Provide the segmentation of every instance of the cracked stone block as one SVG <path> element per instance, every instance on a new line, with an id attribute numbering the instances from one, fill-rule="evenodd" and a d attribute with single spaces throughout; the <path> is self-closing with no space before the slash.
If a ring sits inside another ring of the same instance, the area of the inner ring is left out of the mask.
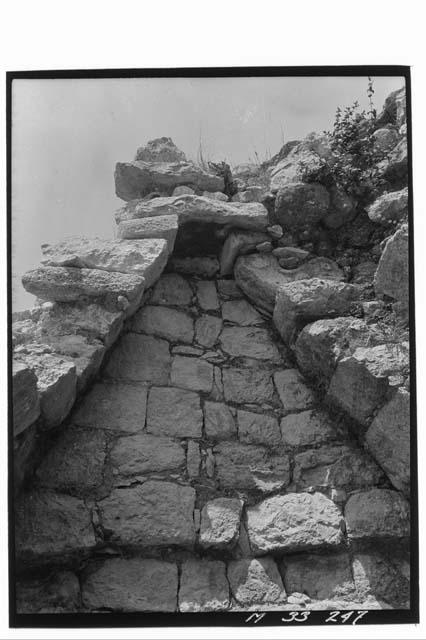
<path id="1" fill-rule="evenodd" d="M 187 314 L 181 311 L 163 306 L 147 305 L 138 311 L 132 319 L 130 327 L 131 331 L 154 335 L 164 338 L 172 342 L 177 342 L 192 343 L 194 336 L 194 324 L 192 318 Z"/>
<path id="2" fill-rule="evenodd" d="M 234 442 L 224 442 L 214 447 L 217 475 L 220 486 L 226 489 L 256 490 L 266 493 L 285 488 L 289 483 L 290 465 L 288 455 L 276 450 L 272 451 L 258 445 L 246 445 Z"/>
<path id="3" fill-rule="evenodd" d="M 188 559 L 183 562 L 180 582 L 179 597 L 179 611 L 184 612 L 219 611 L 228 609 L 229 605 L 229 587 L 226 575 L 226 566 L 223 562 L 215 560 L 197 559 Z"/>
<path id="4" fill-rule="evenodd" d="M 191 478 L 197 477 L 199 474 L 200 465 L 201 461 L 200 454 L 200 448 L 198 443 L 192 440 L 188 440 L 187 457 L 187 466 L 188 476 Z"/>
<path id="5" fill-rule="evenodd" d="M 201 409 L 199 396 L 194 392 L 176 388 L 170 388 L 152 387 L 149 394 L 147 412 L 147 431 L 156 435 L 163 435 L 175 437 L 201 437 L 202 431 L 203 414 Z"/>
<path id="6" fill-rule="evenodd" d="M 92 388 L 83 398 L 77 409 L 73 412 L 72 421 L 78 426 L 112 430 L 119 432 L 133 433 L 144 430 L 147 399 L 147 387 L 143 385 L 116 383 L 97 383 Z"/>
<path id="7" fill-rule="evenodd" d="M 104 468 L 107 451 L 107 438 L 104 431 L 68 426 L 63 429 L 45 456 L 36 472 L 36 477 L 40 486 L 61 492 L 84 496 L 102 489 L 104 482 Z"/>
<path id="8" fill-rule="evenodd" d="M 196 283 L 197 295 L 198 301 L 201 308 L 206 311 L 219 309 L 219 302 L 217 294 L 216 286 L 214 281 L 201 280 Z"/>
<path id="9" fill-rule="evenodd" d="M 192 289 L 185 278 L 178 274 L 168 273 L 161 276 L 155 285 L 152 296 L 150 300 L 151 304 L 167 305 L 172 306 L 188 306 L 191 302 L 193 294 Z"/>
<path id="10" fill-rule="evenodd" d="M 281 355 L 276 345 L 272 340 L 266 329 L 251 327 L 225 327 L 222 331 L 219 339 L 223 350 L 232 356 L 237 357 L 244 357 L 265 360 L 272 363 L 280 363 L 282 360 Z"/>
<path id="11" fill-rule="evenodd" d="M 314 410 L 309 410 L 285 416 L 281 421 L 280 426 L 283 443 L 290 446 L 295 447 L 325 443 L 336 437 L 336 431 L 326 415 Z"/>
<path id="12" fill-rule="evenodd" d="M 176 470 L 182 468 L 185 462 L 185 453 L 183 447 L 177 442 L 171 438 L 156 436 L 145 433 L 141 433 L 136 435 L 119 438 L 115 443 L 111 451 L 111 463 L 118 474 L 124 476 L 137 475 Z"/>
<path id="13" fill-rule="evenodd" d="M 286 601 L 286 592 L 279 572 L 275 561 L 270 557 L 265 557 L 255 559 L 245 558 L 229 562 L 228 568 L 228 577 L 233 597 L 238 605 L 250 610 L 252 608 L 270 609 L 276 608 L 278 611 Z"/>
<path id="14" fill-rule="evenodd" d="M 36 490 L 23 494 L 16 505 L 15 518 L 15 533 L 16 555 L 18 563 L 27 566 L 37 565 L 57 561 L 62 561 L 68 557 L 87 555 L 94 547 L 96 543 L 90 512 L 83 501 L 75 497 L 43 490 Z"/>
<path id="15" fill-rule="evenodd" d="M 195 492 L 192 487 L 166 482 L 148 480 L 142 484 L 126 488 L 118 488 L 113 490 L 110 496 L 99 502 L 102 525 L 112 543 L 137 548 L 177 545 L 188 548 L 193 546 L 195 539 L 195 528 L 193 518 L 193 512 L 195 504 Z"/>
<path id="16" fill-rule="evenodd" d="M 156 611 L 161 612 L 175 612 L 178 587 L 178 572 L 176 564 L 154 559 L 132 558 L 113 558 L 89 568 L 83 578 L 82 591 L 83 604 L 87 609 L 132 612 Z"/>
<path id="17" fill-rule="evenodd" d="M 374 488 L 369 491 L 355 494 L 350 497 L 345 507 L 345 515 L 349 539 L 380 538 L 402 538 L 410 536 L 410 510 L 409 503 L 399 492 L 387 489 Z"/>
<path id="18" fill-rule="evenodd" d="M 112 352 L 104 373 L 110 378 L 132 381 L 149 382 L 157 385 L 168 384 L 171 362 L 168 342 L 162 339 L 133 333 L 129 333 L 122 336 Z"/>
<path id="19" fill-rule="evenodd" d="M 18 614 L 55 613 L 75 613 L 79 611 L 81 607 L 80 585 L 77 577 L 72 571 L 60 571 L 57 573 L 50 574 L 46 577 L 33 579 L 19 580 L 16 584 L 16 610 Z"/>
<path id="20" fill-rule="evenodd" d="M 197 358 L 181 356 L 174 356 L 171 371 L 171 383 L 175 386 L 196 391 L 202 391 L 208 393 L 212 392 L 213 380 L 213 366 L 201 358 Z"/>
<path id="21" fill-rule="evenodd" d="M 15 437 L 21 433 L 37 420 L 40 414 L 40 403 L 37 388 L 37 378 L 33 370 L 21 362 L 13 361 L 13 374 L 12 382 L 13 404 L 13 431 Z"/>
<path id="22" fill-rule="evenodd" d="M 277 371 L 274 375 L 274 382 L 279 396 L 285 411 L 294 411 L 308 409 L 314 405 L 314 398 L 312 393 L 305 383 L 303 378 L 296 369 L 285 369 L 287 370 Z"/>
<path id="23" fill-rule="evenodd" d="M 237 414 L 238 426 L 238 433 L 240 441 L 249 444 L 257 444 L 276 445 L 281 442 L 281 434 L 279 424 L 277 418 L 266 414 L 260 414 L 242 410 L 238 410 Z"/>
<path id="24" fill-rule="evenodd" d="M 217 317 L 205 314 L 196 320 L 195 325 L 196 342 L 207 348 L 211 348 L 216 342 L 222 329 L 222 321 Z"/>
<path id="25" fill-rule="evenodd" d="M 242 299 L 243 300 L 233 300 L 222 303 L 222 316 L 223 320 L 243 327 L 261 324 L 265 321 L 264 320 L 260 313 L 251 305 L 247 301 Z"/>
<path id="26" fill-rule="evenodd" d="M 205 504 L 202 510 L 201 517 L 201 526 L 199 540 L 200 546 L 205 549 L 228 549 L 233 547 L 238 540 L 243 503 L 241 500 L 233 498 L 225 498 L 221 497 L 210 501 Z"/>
<path id="27" fill-rule="evenodd" d="M 350 560 L 348 554 L 331 554 L 327 555 L 309 554 L 284 557 L 281 565 L 286 589 L 288 593 L 299 593 L 308 595 L 312 600 L 347 600 L 356 601 L 355 585 L 352 576 Z"/>
<path id="28" fill-rule="evenodd" d="M 206 435 L 208 438 L 220 440 L 222 439 L 226 440 L 235 436 L 237 432 L 234 418 L 229 408 L 225 403 L 206 401 L 204 404 L 204 420 Z"/>
<path id="29" fill-rule="evenodd" d="M 352 565 L 353 576 L 360 601 L 371 601 L 374 603 L 380 603 L 384 602 L 392 608 L 409 608 L 410 604 L 410 579 L 402 574 L 398 565 L 377 551 L 363 553 L 359 552 L 355 553 Z"/>
<path id="30" fill-rule="evenodd" d="M 247 530 L 251 548 L 255 554 L 306 551 L 317 548 L 337 547 L 343 543 L 342 523 L 343 519 L 340 511 L 332 501 L 320 493 L 289 493 L 268 498 L 254 506 L 247 509 Z"/>
<path id="31" fill-rule="evenodd" d="M 274 393 L 274 389 L 271 376 L 272 372 L 267 370 L 251 368 L 246 369 L 230 367 L 222 369 L 222 373 L 225 397 L 225 400 L 240 404 L 247 403 L 268 403 L 273 399 Z"/>

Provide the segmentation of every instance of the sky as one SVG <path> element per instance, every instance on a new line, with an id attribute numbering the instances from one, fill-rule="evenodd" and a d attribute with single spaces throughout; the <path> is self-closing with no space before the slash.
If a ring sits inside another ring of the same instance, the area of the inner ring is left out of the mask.
<path id="1" fill-rule="evenodd" d="M 23 273 L 38 266 L 41 257 L 40 244 L 62 240 L 71 234 L 113 239 L 114 227 L 114 211 L 123 204 L 115 195 L 113 174 L 116 162 L 132 161 L 138 147 L 157 137 L 168 136 L 191 159 L 196 159 L 201 139 L 204 158 L 214 161 L 226 160 L 231 166 L 257 159 L 262 161 L 279 151 L 285 141 L 304 138 L 310 132 L 331 129 L 336 108 L 347 106 L 357 100 L 363 108 L 368 108 L 367 77 L 302 77 L 248 78 L 215 78 L 18 80 L 12 82 L 12 311 L 23 310 L 32 306 L 34 298 L 24 290 L 20 282 Z M 390 92 L 403 86 L 404 79 L 400 77 L 374 77 L 374 102 L 378 111 Z"/>

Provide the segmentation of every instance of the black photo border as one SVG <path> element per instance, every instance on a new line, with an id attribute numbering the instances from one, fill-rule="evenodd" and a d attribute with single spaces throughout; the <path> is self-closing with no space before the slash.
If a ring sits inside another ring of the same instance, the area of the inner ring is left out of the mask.
<path id="1" fill-rule="evenodd" d="M 410 396 L 411 510 L 411 549 L 410 610 L 369 610 L 356 621 L 357 625 L 410 624 L 419 623 L 419 569 L 417 435 L 415 305 L 413 191 L 412 148 L 412 116 L 410 67 L 394 65 L 355 65 L 351 66 L 305 66 L 233 67 L 122 69 L 96 69 L 7 71 L 6 76 L 6 135 L 7 157 L 7 328 L 8 350 L 8 516 L 9 551 L 9 627 L 14 628 L 94 628 L 209 627 L 260 626 L 350 625 L 362 612 L 357 610 L 348 618 L 349 611 L 334 612 L 328 611 L 293 612 L 283 611 L 192 613 L 94 613 L 62 614 L 20 614 L 16 613 L 14 515 L 13 438 L 12 373 L 12 243 L 11 232 L 12 208 L 12 81 L 23 79 L 70 79 L 166 78 L 267 77 L 300 77 L 399 76 L 405 79 L 407 111 L 409 217 L 409 327 L 411 392 Z"/>

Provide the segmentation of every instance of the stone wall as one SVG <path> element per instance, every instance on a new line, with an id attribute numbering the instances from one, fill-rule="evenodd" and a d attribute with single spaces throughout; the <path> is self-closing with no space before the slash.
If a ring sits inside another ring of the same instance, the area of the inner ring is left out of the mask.
<path id="1" fill-rule="evenodd" d="M 325 141 L 311 135 L 304 142 L 288 145 L 270 166 L 260 169 L 245 166 L 234 172 L 233 197 L 221 174 L 209 173 L 189 162 L 167 137 L 152 141 L 137 151 L 135 162 L 116 164 L 116 192 L 127 203 L 116 213 L 117 240 L 74 238 L 43 247 L 43 266 L 23 276 L 24 287 L 39 298 L 37 307 L 14 317 L 14 427 L 17 565 L 20 573 L 17 607 L 19 612 L 120 611 L 198 611 L 303 608 L 404 608 L 409 606 L 409 351 L 406 332 L 408 275 L 407 190 L 403 184 L 405 135 L 400 92 L 386 102 L 377 134 L 378 144 L 389 144 L 389 156 L 382 168 L 389 188 L 364 212 L 345 193 L 300 181 L 297 164 L 327 151 Z"/>

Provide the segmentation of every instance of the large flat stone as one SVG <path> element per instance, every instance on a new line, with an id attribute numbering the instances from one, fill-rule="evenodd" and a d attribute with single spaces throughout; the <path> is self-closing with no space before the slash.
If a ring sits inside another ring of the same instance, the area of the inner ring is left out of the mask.
<path id="1" fill-rule="evenodd" d="M 90 391 L 82 398 L 82 402 L 73 413 L 72 420 L 78 426 L 102 429 L 106 429 L 118 432 L 135 433 L 143 430 L 145 422 L 147 395 L 147 387 L 142 385 L 102 383 L 96 383 Z"/>
<path id="2" fill-rule="evenodd" d="M 245 357 L 268 361 L 274 363 L 278 363 L 282 360 L 281 355 L 276 345 L 272 340 L 267 330 L 262 328 L 252 327 L 225 327 L 222 332 L 219 338 L 223 350 L 232 356 L 237 357 Z"/>
<path id="3" fill-rule="evenodd" d="M 313 394 L 304 382 L 303 378 L 300 374 L 297 369 L 288 369 L 279 371 L 274 374 L 274 383 L 285 411 L 296 411 L 310 408 L 314 402 Z"/>
<path id="4" fill-rule="evenodd" d="M 157 547 L 175 545 L 186 547 L 192 547 L 195 539 L 195 531 L 193 517 L 193 513 L 195 502 L 195 492 L 193 488 L 168 482 L 147 481 L 141 485 L 128 488 L 119 488 L 114 490 L 109 497 L 99 502 L 103 527 L 112 542 L 129 547 Z"/>
<path id="5" fill-rule="evenodd" d="M 177 214 L 180 225 L 190 222 L 211 223 L 226 225 L 249 230 L 265 230 L 268 224 L 268 214 L 266 208 L 261 203 L 240 203 L 224 202 L 194 195 L 183 195 L 175 197 L 161 197 L 148 200 L 141 200 L 130 203 L 115 213 L 117 223 L 125 220 Z"/>
<path id="6" fill-rule="evenodd" d="M 370 452 L 379 463 L 394 486 L 408 497 L 410 492 L 410 393 L 403 388 L 399 388 L 389 402 L 382 407 L 374 419 L 367 432 L 366 439 Z"/>
<path id="7" fill-rule="evenodd" d="M 111 463 L 117 474 L 121 476 L 138 475 L 168 471 L 179 470 L 185 463 L 185 453 L 183 447 L 177 442 L 171 438 L 156 436 L 146 433 L 143 433 L 132 436 L 119 438 L 115 443 L 111 451 L 110 457 Z"/>
<path id="8" fill-rule="evenodd" d="M 285 342 L 289 345 L 296 337 L 297 331 L 303 328 L 303 325 L 322 318 L 343 316 L 349 312 L 353 302 L 359 298 L 360 290 L 357 286 L 333 280 L 316 278 L 302 280 L 281 286 L 277 294 L 273 317 L 274 324 Z"/>
<path id="9" fill-rule="evenodd" d="M 289 594 L 294 592 L 308 595 L 312 600 L 356 601 L 355 585 L 352 576 L 350 560 L 348 554 L 337 554 L 327 555 L 310 554 L 285 557 L 282 563 L 282 569 L 286 589 Z"/>
<path id="10" fill-rule="evenodd" d="M 205 347 L 209 348 L 213 347 L 217 340 L 222 329 L 222 323 L 221 319 L 211 315 L 204 314 L 197 319 L 195 324 L 196 340 L 197 343 Z"/>
<path id="11" fill-rule="evenodd" d="M 129 309 L 129 303 L 132 308 L 137 308 L 141 300 L 145 285 L 145 278 L 139 274 L 130 274 L 104 271 L 99 269 L 90 269 L 70 267 L 40 267 L 24 274 L 22 281 L 24 288 L 35 296 L 44 300 L 64 302 L 77 301 L 85 302 L 89 301 L 96 301 L 113 311 Z"/>
<path id="12" fill-rule="evenodd" d="M 239 489 L 249 491 L 257 491 L 268 493 L 285 488 L 290 482 L 290 464 L 288 455 L 280 451 L 267 449 L 258 445 L 247 445 L 234 442 L 219 443 L 214 448 L 217 476 L 220 486 L 225 489 Z"/>
<path id="13" fill-rule="evenodd" d="M 40 403 L 37 388 L 37 378 L 33 370 L 22 362 L 17 361 L 13 361 L 12 380 L 13 406 L 13 428 L 14 436 L 17 436 L 34 423 L 40 415 Z"/>
<path id="14" fill-rule="evenodd" d="M 209 174 L 189 161 L 171 162 L 153 162 L 135 161 L 131 162 L 117 162 L 114 175 L 116 195 L 126 201 L 142 198 L 155 190 L 170 195 L 177 186 L 189 186 L 200 191 L 223 191 L 225 181 L 220 176 Z"/>
<path id="15" fill-rule="evenodd" d="M 329 441 L 336 436 L 336 432 L 332 424 L 325 414 L 312 410 L 308 410 L 302 412 L 288 415 L 281 419 L 280 427 L 283 443 L 289 446 L 297 447 L 311 445 L 317 445 Z"/>
<path id="16" fill-rule="evenodd" d="M 306 279 L 319 278 L 337 281 L 343 279 L 343 273 L 334 262 L 326 258 L 315 258 L 295 269 L 284 269 L 280 267 L 277 258 L 271 254 L 257 254 L 238 257 L 235 265 L 234 274 L 236 282 L 248 298 L 261 307 L 272 312 L 278 290 L 284 285 Z"/>
<path id="17" fill-rule="evenodd" d="M 152 387 L 149 394 L 147 413 L 147 432 L 157 435 L 163 435 L 177 437 L 201 437 L 202 431 L 203 414 L 201 409 L 199 396 L 194 392 L 176 388 L 172 388 Z"/>
<path id="18" fill-rule="evenodd" d="M 222 370 L 225 399 L 232 402 L 239 403 L 266 403 L 272 400 L 274 393 L 274 389 L 272 381 L 272 372 L 267 370 L 257 369 L 252 368 L 248 369 L 229 367 Z"/>
<path id="19" fill-rule="evenodd" d="M 230 562 L 228 566 L 228 577 L 233 597 L 239 606 L 250 610 L 251 608 L 262 609 L 275 609 L 280 610 L 286 602 L 286 592 L 279 572 L 275 561 L 270 557 L 265 557 L 256 559 L 246 558 Z"/>
<path id="20" fill-rule="evenodd" d="M 123 220 L 118 226 L 117 234 L 119 238 L 131 240 L 140 239 L 147 239 L 158 238 L 166 240 L 169 254 L 171 254 L 173 250 L 178 228 L 178 218 L 176 214 L 131 220 Z"/>
<path id="21" fill-rule="evenodd" d="M 382 538 L 394 538 L 398 539 L 410 536 L 410 508 L 408 503 L 399 492 L 387 489 L 374 488 L 369 491 L 355 494 L 351 496 L 346 504 L 345 515 L 349 539 Z"/>
<path id="22" fill-rule="evenodd" d="M 183 561 L 180 581 L 179 596 L 179 611 L 183 613 L 190 612 L 219 611 L 226 610 L 229 606 L 229 587 L 226 575 L 226 566 L 222 561 L 203 559 L 200 560 L 191 558 Z"/>
<path id="23" fill-rule="evenodd" d="M 238 426 L 238 435 L 241 442 L 251 444 L 263 444 L 271 446 L 278 445 L 281 441 L 281 433 L 277 418 L 266 414 L 255 413 L 250 411 L 238 410 L 237 414 Z"/>
<path id="24" fill-rule="evenodd" d="M 316 548 L 338 547 L 343 541 L 342 524 L 342 515 L 333 502 L 320 493 L 298 493 L 271 497 L 256 505 L 247 509 L 247 531 L 252 549 L 255 554 L 304 551 Z"/>
<path id="25" fill-rule="evenodd" d="M 262 324 L 264 320 L 259 312 L 245 300 L 233 300 L 222 303 L 222 316 L 224 321 L 227 321 L 240 326 L 249 326 Z"/>
<path id="26" fill-rule="evenodd" d="M 171 273 L 165 273 L 159 279 L 154 288 L 150 303 L 155 304 L 174 306 L 188 306 L 191 302 L 193 294 L 192 290 L 186 279 L 179 274 Z"/>
<path id="27" fill-rule="evenodd" d="M 122 336 L 110 356 L 104 373 L 111 378 L 119 380 L 146 382 L 154 384 L 167 384 L 171 366 L 169 343 L 165 340 L 154 337 L 129 333 Z"/>
<path id="28" fill-rule="evenodd" d="M 90 568 L 85 573 L 82 586 L 82 598 L 84 606 L 91 610 L 108 610 L 120 612 L 142 612 L 146 611 L 169 612 L 175 612 L 178 587 L 178 575 L 177 566 L 173 563 L 153 559 L 131 558 L 111 558 Z"/>
<path id="29" fill-rule="evenodd" d="M 15 518 L 15 533 L 16 555 L 18 563 L 27 566 L 42 564 L 56 561 L 63 562 L 66 558 L 88 554 L 95 545 L 95 537 L 90 512 L 83 501 L 78 498 L 42 490 L 29 492 L 22 495 L 16 505 Z"/>
<path id="30" fill-rule="evenodd" d="M 194 324 L 192 318 L 187 314 L 182 311 L 162 306 L 148 305 L 138 311 L 132 319 L 130 327 L 131 331 L 144 333 L 161 337 L 173 342 L 177 342 L 192 343 L 194 336 Z"/>
<path id="31" fill-rule="evenodd" d="M 104 482 L 104 471 L 108 439 L 103 431 L 69 426 L 63 429 L 43 459 L 36 472 L 36 477 L 38 484 L 49 489 L 84 497 L 92 493 L 97 494 L 101 493 Z"/>
<path id="32" fill-rule="evenodd" d="M 204 404 L 204 422 L 206 434 L 207 437 L 216 440 L 226 440 L 231 438 L 236 435 L 237 431 L 234 418 L 229 408 L 226 404 L 219 402 L 206 401 Z"/>
<path id="33" fill-rule="evenodd" d="M 76 575 L 70 571 L 61 571 L 51 574 L 48 577 L 19 580 L 16 584 L 16 610 L 18 614 L 35 614 L 42 613 L 47 614 L 76 613 L 80 610 L 81 604 L 80 584 Z"/>
<path id="34" fill-rule="evenodd" d="M 81 236 L 74 236 L 55 244 L 42 244 L 42 250 L 43 258 L 41 262 L 46 266 L 65 267 L 73 267 L 89 269 L 98 269 L 108 271 L 142 275 L 145 279 L 146 287 L 150 286 L 158 278 L 166 264 L 169 252 L 165 239 L 149 239 L 133 241 L 121 240 L 104 240 L 97 238 L 88 238 Z"/>
<path id="35" fill-rule="evenodd" d="M 181 356 L 178 355 L 173 358 L 171 373 L 171 381 L 173 385 L 186 389 L 197 391 L 202 391 L 208 393 L 212 392 L 213 380 L 213 366 L 206 361 L 200 358 Z"/>
<path id="36" fill-rule="evenodd" d="M 238 540 L 243 503 L 241 500 L 234 498 L 224 498 L 220 497 L 210 501 L 205 504 L 201 513 L 201 525 L 199 539 L 200 546 L 205 549 L 229 549 L 233 547 Z"/>

